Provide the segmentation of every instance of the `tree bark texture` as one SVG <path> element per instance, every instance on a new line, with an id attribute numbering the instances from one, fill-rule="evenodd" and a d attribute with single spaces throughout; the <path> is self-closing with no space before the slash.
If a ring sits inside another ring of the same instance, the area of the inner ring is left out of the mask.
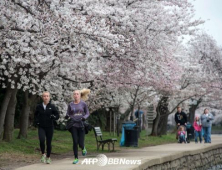
<path id="1" fill-rule="evenodd" d="M 168 118 L 168 114 L 161 116 L 160 119 L 158 127 L 158 135 L 166 135 L 167 133 L 167 128 Z"/>
<path id="2" fill-rule="evenodd" d="M 8 142 L 12 141 L 13 137 L 14 126 L 15 110 L 17 102 L 16 93 L 17 95 L 17 89 L 14 89 L 9 102 L 5 118 L 4 129 L 4 131 L 3 140 Z"/>
<path id="3" fill-rule="evenodd" d="M 22 108 L 22 111 L 20 117 L 20 124 L 19 122 L 20 129 L 18 137 L 17 137 L 18 139 L 23 138 L 27 138 L 28 129 L 29 125 L 29 117 L 31 109 L 31 107 L 35 101 L 36 97 L 35 95 L 32 95 L 27 92 L 29 91 L 26 91 L 24 97 L 24 104 Z"/>
<path id="4" fill-rule="evenodd" d="M 151 136 L 158 136 L 166 133 L 167 131 L 167 123 L 169 111 L 168 108 L 168 98 L 169 97 L 163 96 L 158 103 L 156 110 L 157 114 L 155 119 L 153 120 L 153 124 L 152 129 Z"/>
<path id="5" fill-rule="evenodd" d="M 198 101 L 197 99 L 197 104 L 195 105 L 191 105 L 191 107 L 189 109 L 189 121 L 193 126 L 193 124 L 195 117 L 195 112 L 197 108 L 202 101 L 201 97 Z"/>
<path id="6" fill-rule="evenodd" d="M 3 102 L 1 103 L 0 116 L 0 141 L 2 140 L 3 136 L 4 126 L 5 118 L 7 110 L 10 100 L 11 97 L 14 90 L 15 89 L 11 89 L 9 86 L 6 90 L 6 92 L 4 96 Z"/>

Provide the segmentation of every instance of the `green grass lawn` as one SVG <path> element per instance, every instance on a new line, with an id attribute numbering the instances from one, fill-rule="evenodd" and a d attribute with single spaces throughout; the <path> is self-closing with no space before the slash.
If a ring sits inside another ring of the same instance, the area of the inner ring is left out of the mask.
<path id="1" fill-rule="evenodd" d="M 222 126 L 212 126 L 212 132 L 215 133 L 220 133 L 221 135 L 222 131 Z"/>
<path id="2" fill-rule="evenodd" d="M 139 147 L 143 147 L 152 146 L 165 144 L 178 142 L 177 141 L 175 137 L 177 136 L 173 133 L 168 133 L 170 134 L 155 137 L 153 136 L 147 136 L 147 132 L 146 131 L 142 131 L 140 134 L 140 138 L 138 144 L 139 142 Z"/>
<path id="3" fill-rule="evenodd" d="M 220 130 L 221 131 L 222 130 L 222 126 L 212 126 L 212 130 Z"/>
<path id="4" fill-rule="evenodd" d="M 0 143 L 0 155 L 5 153 L 12 154 L 10 153 L 21 154 L 29 154 L 27 155 L 39 154 L 40 150 L 39 147 L 39 143 L 37 133 L 37 129 L 30 129 L 28 132 L 28 138 L 26 139 L 15 139 L 18 135 L 19 130 L 15 128 L 14 133 L 14 137 L 13 141 L 9 143 L 4 141 Z M 176 142 L 175 138 L 175 134 L 171 134 L 160 136 L 162 137 L 157 137 L 147 136 L 147 132 L 143 130 L 140 134 L 140 138 L 138 142 L 139 147 L 120 147 L 119 144 L 121 136 L 121 133 L 119 137 L 110 135 L 109 132 L 103 132 L 103 137 L 104 139 L 113 138 L 117 138 L 118 142 L 115 145 L 115 149 L 116 151 L 120 151 L 121 149 L 134 148 L 158 145 L 169 143 Z M 52 153 L 56 154 L 60 154 L 65 153 L 72 151 L 72 139 L 70 133 L 67 131 L 61 131 L 55 130 L 52 142 Z M 95 137 L 93 131 L 89 132 L 85 137 L 85 145 L 88 151 L 88 153 L 92 153 L 97 152 L 96 147 L 96 142 Z M 107 145 L 106 145 L 104 151 L 101 151 L 101 147 L 99 152 L 108 152 Z"/>

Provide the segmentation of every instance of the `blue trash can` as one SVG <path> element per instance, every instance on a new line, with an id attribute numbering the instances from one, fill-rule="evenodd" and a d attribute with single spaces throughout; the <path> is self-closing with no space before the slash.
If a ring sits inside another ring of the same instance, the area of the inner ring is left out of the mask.
<path id="1" fill-rule="evenodd" d="M 134 146 L 134 147 L 138 146 L 138 127 L 137 127 L 135 122 L 131 121 L 127 121 L 127 122 L 122 123 L 122 134 L 120 144 L 120 146 L 125 146 L 129 147 L 130 146 Z"/>

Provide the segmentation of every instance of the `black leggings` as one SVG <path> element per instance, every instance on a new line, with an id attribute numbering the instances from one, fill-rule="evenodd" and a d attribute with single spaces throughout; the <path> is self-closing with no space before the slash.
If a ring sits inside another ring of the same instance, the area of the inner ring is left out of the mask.
<path id="1" fill-rule="evenodd" d="M 53 135 L 54 128 L 52 127 L 38 127 L 38 134 L 39 136 L 40 146 L 42 154 L 46 153 L 45 152 L 45 139 L 46 137 L 47 151 L 47 157 L 50 157 L 51 151 L 51 143 Z"/>
<path id="2" fill-rule="evenodd" d="M 75 158 L 79 159 L 78 158 L 78 145 L 79 143 L 79 147 L 83 150 L 84 148 L 84 144 L 85 132 L 84 127 L 73 127 L 69 129 L 70 134 L 71 133 L 73 140 L 73 150 Z"/>

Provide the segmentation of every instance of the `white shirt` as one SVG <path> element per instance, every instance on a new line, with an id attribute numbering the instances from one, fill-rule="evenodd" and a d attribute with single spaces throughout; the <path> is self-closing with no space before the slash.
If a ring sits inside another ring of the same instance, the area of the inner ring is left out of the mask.
<path id="1" fill-rule="evenodd" d="M 44 102 L 43 105 L 44 110 L 46 110 L 46 106 L 48 105 L 44 105 Z"/>

